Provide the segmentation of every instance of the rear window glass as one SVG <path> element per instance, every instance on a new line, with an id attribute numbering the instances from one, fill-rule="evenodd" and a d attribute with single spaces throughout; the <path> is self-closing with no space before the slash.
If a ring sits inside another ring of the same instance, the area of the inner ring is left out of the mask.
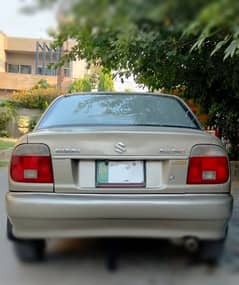
<path id="1" fill-rule="evenodd" d="M 174 97 L 160 95 L 140 94 L 129 94 L 125 95 L 119 94 L 85 94 L 83 95 L 72 95 L 59 98 L 50 108 L 40 122 L 37 128 L 43 128 L 69 126 L 147 126 L 161 126 L 174 127 L 199 128 L 197 121 L 190 111 L 182 102 Z"/>

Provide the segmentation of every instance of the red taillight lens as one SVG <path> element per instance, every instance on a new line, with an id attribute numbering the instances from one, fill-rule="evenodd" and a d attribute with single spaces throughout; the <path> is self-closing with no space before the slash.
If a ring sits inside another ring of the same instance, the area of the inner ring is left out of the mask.
<path id="1" fill-rule="evenodd" d="M 51 157 L 48 149 L 45 145 L 37 144 L 27 145 L 29 144 L 24 144 L 19 146 L 14 150 L 11 161 L 10 170 L 10 175 L 12 180 L 16 182 L 35 183 L 53 183 L 53 173 L 52 168 Z"/>
<path id="2" fill-rule="evenodd" d="M 198 157 L 191 157 L 189 161 L 189 165 L 187 181 L 188 184 L 221 184 L 227 182 L 229 178 L 229 170 L 227 157 L 223 156 L 223 157 L 218 156 L 214 157 L 200 156 Z"/>

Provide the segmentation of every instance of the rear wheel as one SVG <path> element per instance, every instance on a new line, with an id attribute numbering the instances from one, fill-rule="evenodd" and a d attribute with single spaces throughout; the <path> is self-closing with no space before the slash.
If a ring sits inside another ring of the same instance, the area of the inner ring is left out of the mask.
<path id="1" fill-rule="evenodd" d="M 29 262 L 39 262 L 44 260 L 45 256 L 46 241 L 43 239 L 20 239 L 15 237 L 12 231 L 12 226 L 8 219 L 7 221 L 7 236 L 10 241 L 13 242 L 14 250 L 16 255 L 20 261 Z"/>
<path id="2" fill-rule="evenodd" d="M 16 255 L 17 256 L 19 260 L 26 262 L 39 262 L 44 260 L 45 254 L 45 241 L 43 240 L 21 240 L 17 241 L 14 241 L 14 248 Z"/>

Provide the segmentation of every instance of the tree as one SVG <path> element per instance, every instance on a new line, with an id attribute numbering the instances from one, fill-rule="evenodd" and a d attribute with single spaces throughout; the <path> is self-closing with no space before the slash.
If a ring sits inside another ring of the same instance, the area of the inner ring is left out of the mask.
<path id="1" fill-rule="evenodd" d="M 71 60 L 77 57 L 86 59 L 90 63 L 98 63 L 108 70 L 118 70 L 127 76 L 133 74 L 136 82 L 146 85 L 151 90 L 164 88 L 168 90 L 181 86 L 185 87 L 185 96 L 193 99 L 200 103 L 209 115 L 210 123 L 217 124 L 221 127 L 223 134 L 228 136 L 232 143 L 232 158 L 239 158 L 239 138 L 238 134 L 239 112 L 237 107 L 239 103 L 238 73 L 239 49 L 239 2 L 235 0 L 199 0 L 195 1 L 187 0 L 147 0 L 120 0 L 116 1 L 106 0 L 72 0 L 68 6 L 61 6 L 65 19 L 59 26 L 59 31 L 56 35 L 56 45 L 62 45 L 64 41 L 70 38 L 76 40 L 76 45 L 62 60 Z M 36 0 L 41 7 L 60 1 L 54 0 Z"/>
<path id="2" fill-rule="evenodd" d="M 110 72 L 105 72 L 102 68 L 98 67 L 92 67 L 91 70 L 91 74 L 84 77 L 84 78 L 73 81 L 70 85 L 68 89 L 68 92 L 72 93 L 77 92 L 89 92 L 93 90 L 104 91 L 113 91 L 114 89 L 114 83 L 113 78 Z"/>
<path id="3" fill-rule="evenodd" d="M 51 86 L 47 81 L 46 79 L 41 79 L 36 83 L 38 84 L 36 84 L 31 88 L 32 90 L 41 89 L 46 89 L 51 87 Z"/>
<path id="4" fill-rule="evenodd" d="M 98 83 L 98 91 L 107 91 L 109 92 L 114 90 L 114 83 L 113 78 L 110 72 L 105 72 L 101 69 L 99 74 Z"/>
<path id="5" fill-rule="evenodd" d="M 72 93 L 77 92 L 90 92 L 92 90 L 92 86 L 91 81 L 89 76 L 85 76 L 84 78 L 73 81 L 70 85 L 68 89 L 68 92 Z"/>
<path id="6" fill-rule="evenodd" d="M 197 17 L 188 28 L 187 33 L 199 35 L 197 40 L 193 45 L 192 49 L 200 48 L 206 41 L 214 39 L 213 49 L 211 55 L 213 55 L 217 52 L 222 49 L 224 50 L 224 59 L 231 58 L 235 55 L 239 55 L 239 21 L 238 17 L 239 9 L 239 2 L 236 0 L 222 0 L 218 1 L 214 1 L 203 8 L 200 12 Z"/>
<path id="7" fill-rule="evenodd" d="M 137 82 L 145 84 L 152 90 L 183 80 L 178 78 L 178 71 L 182 70 L 190 50 L 208 48 L 207 41 L 210 41 L 210 56 L 224 48 L 224 58 L 232 57 L 238 53 L 239 41 L 238 19 L 239 5 L 238 0 L 199 0 L 195 1 L 187 0 L 170 0 L 166 1 L 162 0 L 120 0 L 116 1 L 106 0 L 77 0 L 71 0 L 67 6 L 63 5 L 64 1 L 58 0 L 35 0 L 42 7 L 59 1 L 63 16 L 59 28 L 56 44 L 61 45 L 67 38 L 76 39 L 76 46 L 64 59 L 72 59 L 78 57 L 86 59 L 90 62 L 99 63 L 109 70 L 123 70 L 126 75 L 133 73 Z M 192 53 L 190 58 L 194 59 L 194 54 Z"/>

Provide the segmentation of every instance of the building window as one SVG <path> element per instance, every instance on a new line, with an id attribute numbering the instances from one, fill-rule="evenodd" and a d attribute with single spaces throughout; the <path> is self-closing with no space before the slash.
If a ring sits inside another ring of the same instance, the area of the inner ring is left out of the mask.
<path id="1" fill-rule="evenodd" d="M 42 66 L 38 66 L 37 69 L 36 74 L 45 75 L 51 76 L 55 76 L 56 74 L 56 70 L 52 68 L 46 68 L 48 67 L 43 68 Z"/>
<path id="2" fill-rule="evenodd" d="M 15 73 L 30 74 L 32 73 L 32 67 L 30 65 L 26 65 L 12 64 L 8 64 L 8 69 L 7 69 L 9 73 Z"/>
<path id="3" fill-rule="evenodd" d="M 64 68 L 64 76 L 66 77 L 70 77 L 70 68 Z"/>
<path id="4" fill-rule="evenodd" d="M 31 74 L 32 73 L 32 69 L 30 65 L 20 65 L 20 73 L 27 74 Z"/>
<path id="5" fill-rule="evenodd" d="M 19 73 L 19 65 L 12 64 L 8 64 L 8 72 L 11 73 Z"/>
<path id="6" fill-rule="evenodd" d="M 70 62 L 67 62 L 65 63 L 63 69 L 64 67 L 64 76 L 66 77 L 70 77 L 71 75 L 71 66 Z"/>
<path id="7" fill-rule="evenodd" d="M 40 66 L 38 66 L 37 69 L 37 74 L 38 74 L 42 75 L 43 73 L 43 68 Z"/>

